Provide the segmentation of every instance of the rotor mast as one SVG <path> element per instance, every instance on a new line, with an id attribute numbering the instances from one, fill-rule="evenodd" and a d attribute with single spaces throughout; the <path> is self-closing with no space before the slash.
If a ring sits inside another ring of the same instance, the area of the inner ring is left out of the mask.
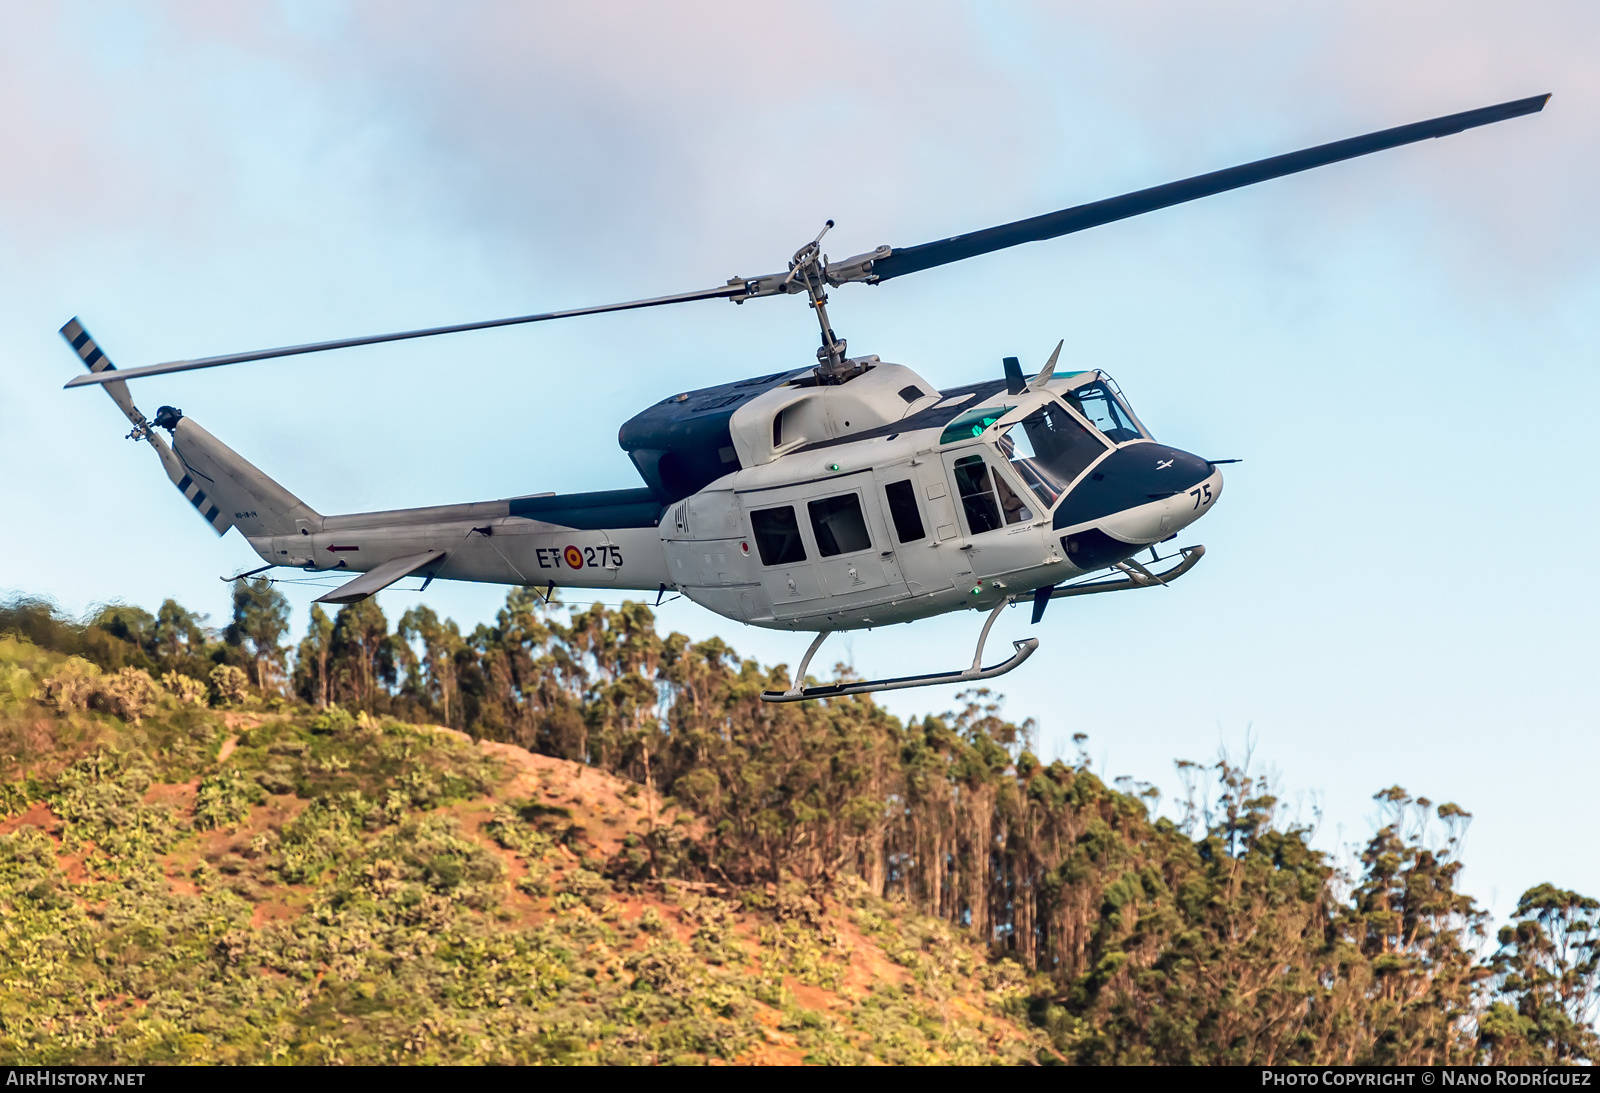
<path id="1" fill-rule="evenodd" d="M 788 285 L 799 284 L 808 295 L 810 307 L 814 310 L 820 326 L 821 344 L 817 351 L 817 374 L 822 384 L 840 384 L 863 369 L 846 364 L 847 341 L 837 336 L 831 326 L 827 311 L 827 257 L 820 252 L 820 241 L 835 224 L 830 218 L 815 238 L 796 252 L 789 264 Z"/>

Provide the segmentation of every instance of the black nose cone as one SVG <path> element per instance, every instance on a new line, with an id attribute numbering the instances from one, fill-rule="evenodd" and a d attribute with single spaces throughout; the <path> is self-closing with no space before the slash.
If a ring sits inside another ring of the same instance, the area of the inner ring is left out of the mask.
<path id="1" fill-rule="evenodd" d="M 1144 548 L 1144 545 L 1127 543 L 1117 539 L 1096 528 L 1087 528 L 1061 537 L 1062 546 L 1072 564 L 1079 569 L 1086 572 L 1107 567 L 1131 557 Z"/>
<path id="2" fill-rule="evenodd" d="M 1072 489 L 1056 510 L 1052 526 L 1058 529 L 1071 527 L 1187 491 L 1210 476 L 1213 469 L 1207 461 L 1189 453 L 1157 443 L 1137 443 L 1120 448 L 1106 457 Z"/>

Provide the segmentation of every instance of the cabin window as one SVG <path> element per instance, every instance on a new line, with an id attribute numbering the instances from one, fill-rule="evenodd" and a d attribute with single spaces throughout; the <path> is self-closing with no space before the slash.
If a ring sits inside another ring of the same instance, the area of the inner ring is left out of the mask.
<path id="1" fill-rule="evenodd" d="M 898 541 L 903 544 L 922 540 L 926 534 L 918 509 L 913 482 L 908 479 L 887 484 L 885 488 L 885 495 Z"/>
<path id="2" fill-rule="evenodd" d="M 871 548 L 871 543 L 862 512 L 859 498 L 854 492 L 843 495 L 810 502 L 808 506 L 814 534 L 821 556 L 826 557 L 857 552 Z"/>
<path id="3" fill-rule="evenodd" d="M 971 455 L 955 460 L 954 474 L 970 533 L 974 535 L 1003 527 L 989 469 L 981 455 Z"/>
<path id="4" fill-rule="evenodd" d="M 770 566 L 798 563 L 807 559 L 793 505 L 754 511 L 750 515 L 753 532 L 763 565 Z"/>
<path id="5" fill-rule="evenodd" d="M 1104 443 L 1058 405 L 1047 404 L 1007 430 L 996 441 L 997 447 L 1016 473 L 1037 497 L 1044 508 L 1048 509 L 1088 465 L 1106 451 Z"/>
<path id="6" fill-rule="evenodd" d="M 1142 434 L 1132 420 L 1131 416 L 1103 382 L 1094 382 L 1066 392 L 1062 397 L 1113 443 L 1119 443 L 1140 438 Z"/>

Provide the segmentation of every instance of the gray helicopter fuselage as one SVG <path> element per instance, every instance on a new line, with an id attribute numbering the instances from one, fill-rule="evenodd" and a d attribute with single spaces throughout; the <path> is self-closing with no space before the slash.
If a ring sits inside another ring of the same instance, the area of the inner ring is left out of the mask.
<path id="1" fill-rule="evenodd" d="M 672 588 L 719 614 L 757 626 L 809 631 L 854 629 L 906 622 L 955 610 L 991 607 L 1001 600 L 1100 570 L 1170 537 L 1205 513 L 1221 493 L 1222 474 L 1206 461 L 1153 441 L 1097 371 L 1052 378 L 1039 388 L 1011 394 L 1002 380 L 938 393 L 907 368 L 874 361 L 871 369 L 840 386 L 778 387 L 750 401 L 732 416 L 730 431 L 741 466 L 671 506 L 659 526 Z M 1088 447 L 1067 464 L 1076 478 L 1037 484 L 1038 464 L 1018 456 L 1026 422 L 1047 411 L 1059 429 L 1071 421 Z M 1116 402 L 1123 425 L 1138 433 L 1116 444 L 1061 398 L 1087 387 Z"/>
<path id="2" fill-rule="evenodd" d="M 644 426 L 624 425 L 623 438 L 650 487 L 590 494 L 533 496 L 489 502 L 301 519 L 291 533 L 280 520 L 276 536 L 245 535 L 264 560 L 279 565 L 363 573 L 415 562 L 405 572 L 433 578 L 587 589 L 672 590 L 725 617 L 762 627 L 814 631 L 874 627 L 980 607 L 1105 568 L 1173 535 L 1208 511 L 1222 490 L 1221 474 L 1206 461 L 1153 441 L 1099 371 L 1052 377 L 1014 393 L 1003 380 L 939 392 L 906 367 L 869 359 L 842 385 L 808 383 L 809 369 L 752 380 L 732 402 L 725 386 L 664 400 Z M 664 435 L 668 446 L 641 451 L 640 439 Z"/>

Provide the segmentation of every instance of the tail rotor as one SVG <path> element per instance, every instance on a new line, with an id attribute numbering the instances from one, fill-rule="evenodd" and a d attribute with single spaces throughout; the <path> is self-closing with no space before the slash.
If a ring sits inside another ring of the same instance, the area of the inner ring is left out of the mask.
<path id="1" fill-rule="evenodd" d="M 296 532 L 301 524 L 319 526 L 321 516 L 172 407 L 161 407 L 152 422 L 135 406 L 124 380 L 102 380 L 102 385 L 133 426 L 128 439 L 147 441 L 156 452 L 168 477 L 219 537 L 237 524 L 247 538 Z M 92 374 L 99 375 L 117 370 L 76 317 L 60 329 L 62 335 Z M 155 430 L 158 426 L 173 435 L 171 445 Z"/>

